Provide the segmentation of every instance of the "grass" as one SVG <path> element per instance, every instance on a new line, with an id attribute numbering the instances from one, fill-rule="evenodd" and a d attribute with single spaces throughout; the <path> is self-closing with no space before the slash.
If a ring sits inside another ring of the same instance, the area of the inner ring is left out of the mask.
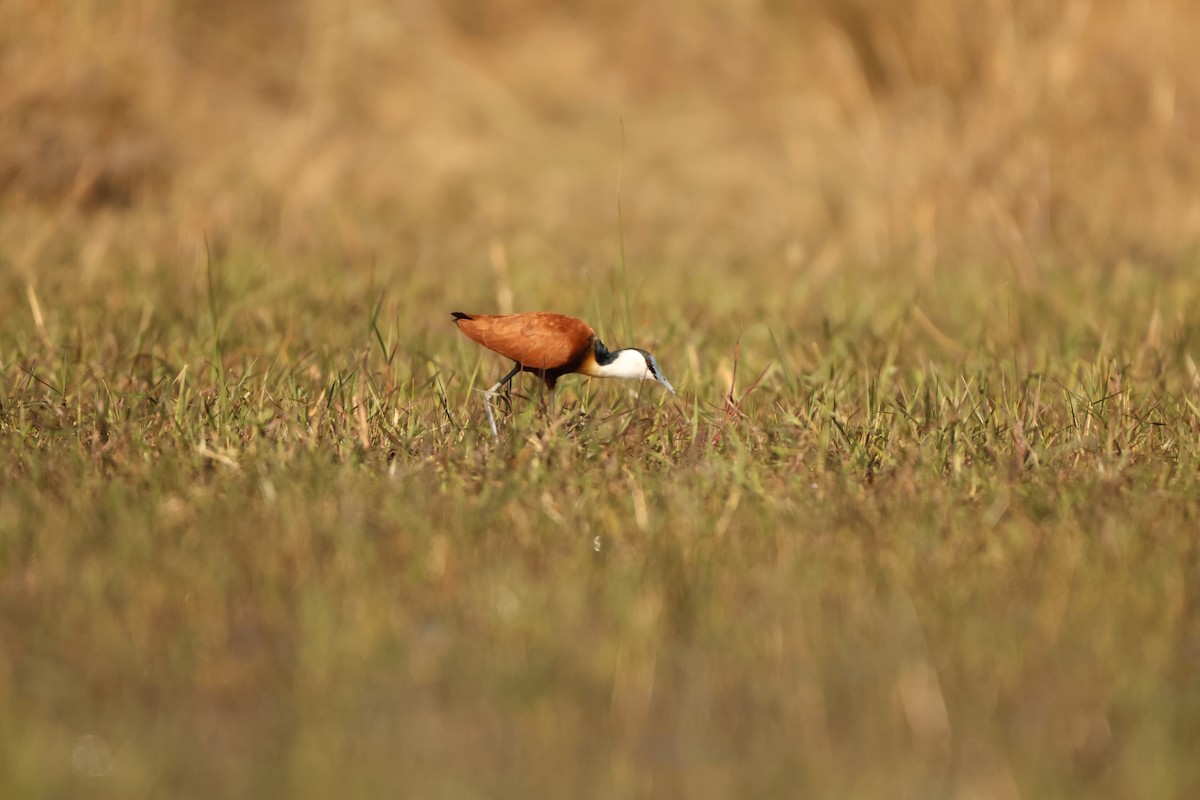
<path id="1" fill-rule="evenodd" d="M 376 315 L 364 290 L 355 334 L 309 349 L 300 333 L 198 301 L 191 319 L 162 320 L 153 312 L 87 315 L 40 345 L 32 335 L 4 353 L 3 472 L 5 779 L 9 794 L 358 795 L 672 794 L 901 794 L 1184 795 L 1194 788 L 1192 723 L 1200 709 L 1192 660 L 1200 624 L 1195 606 L 1198 418 L 1187 325 L 1165 323 L 1149 338 L 1106 333 L 1054 342 L 1059 326 L 1033 326 L 1008 347 L 978 342 L 953 355 L 935 354 L 911 307 L 877 329 L 892 301 L 857 319 L 832 319 L 814 329 L 745 330 L 741 358 L 778 356 L 735 417 L 721 407 L 733 350 L 690 370 L 681 324 L 667 320 L 661 357 L 683 389 L 680 399 L 581 382 L 560 416 L 517 393 L 502 441 L 492 444 L 472 384 L 501 366 L 465 344 L 437 313 L 413 340 L 385 322 L 421 312 L 385 295 Z M 1072 313 L 1116 311 L 1093 292 Z M 1158 313 L 1185 320 L 1186 303 Z"/>
<path id="2" fill-rule="evenodd" d="M 427 5 L 423 12 L 313 0 L 302 14 L 230 4 L 62 4 L 14 0 L 0 14 L 1 68 L 0 175 L 0 754 L 0 797 L 206 797 L 1192 797 L 1199 791 L 1196 662 L 1200 638 L 1200 349 L 1195 127 L 1194 11 L 982 3 L 976 20 L 937 0 L 882 10 L 820 2 L 657 15 L 649 6 L 598 4 L 550 14 L 537 3 Z M 508 366 L 455 331 L 447 312 L 504 308 L 573 312 L 597 326 L 609 344 L 648 347 L 678 390 L 566 378 L 548 409 L 536 379 L 518 377 L 499 442 L 489 436 L 478 393 Z"/>

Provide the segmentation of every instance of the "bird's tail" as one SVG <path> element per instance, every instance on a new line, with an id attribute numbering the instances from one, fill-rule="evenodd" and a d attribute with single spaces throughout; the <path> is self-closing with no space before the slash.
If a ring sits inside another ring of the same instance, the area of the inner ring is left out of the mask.
<path id="1" fill-rule="evenodd" d="M 452 317 L 457 321 L 460 320 L 469 320 L 473 319 L 472 315 L 461 312 L 454 311 L 456 312 L 451 312 Z"/>

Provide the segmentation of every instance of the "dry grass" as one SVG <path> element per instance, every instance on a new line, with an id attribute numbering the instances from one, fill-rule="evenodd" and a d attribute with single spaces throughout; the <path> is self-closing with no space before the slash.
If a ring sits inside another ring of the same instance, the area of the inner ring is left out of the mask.
<path id="1" fill-rule="evenodd" d="M 0 6 L 0 796 L 496 796 L 1163 797 L 1195 795 L 1200 617 L 1198 356 L 1200 179 L 1200 7 L 1182 3 L 848 2 L 657 4 L 274 2 L 76 3 L 11 0 Z M 445 312 L 511 307 L 579 313 L 612 343 L 651 347 L 682 395 L 564 380 L 561 409 L 544 410 L 534 381 L 519 383 L 502 442 L 490 442 L 476 392 L 504 367 L 456 335 Z"/>

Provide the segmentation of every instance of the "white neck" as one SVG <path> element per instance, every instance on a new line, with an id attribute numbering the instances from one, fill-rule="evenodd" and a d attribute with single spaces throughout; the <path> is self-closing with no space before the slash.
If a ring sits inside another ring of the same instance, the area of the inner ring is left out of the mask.
<path id="1" fill-rule="evenodd" d="M 636 379 L 653 379 L 654 377 L 648 368 L 645 356 L 633 348 L 615 352 L 615 357 L 610 363 L 603 365 L 597 365 L 593 374 L 597 377 Z"/>

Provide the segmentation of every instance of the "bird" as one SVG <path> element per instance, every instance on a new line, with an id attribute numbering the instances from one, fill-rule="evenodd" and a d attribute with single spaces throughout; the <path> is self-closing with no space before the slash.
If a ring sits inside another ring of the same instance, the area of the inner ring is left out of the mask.
<path id="1" fill-rule="evenodd" d="M 654 380 L 675 395 L 675 390 L 662 373 L 653 355 L 640 348 L 608 349 L 591 326 L 577 318 L 560 313 L 542 311 L 499 315 L 450 312 L 458 329 L 473 341 L 515 362 L 514 367 L 490 389 L 483 391 L 490 429 L 494 438 L 498 436 L 490 400 L 521 371 L 535 373 L 544 380 L 552 394 L 559 378 L 571 373 L 594 377 Z"/>

